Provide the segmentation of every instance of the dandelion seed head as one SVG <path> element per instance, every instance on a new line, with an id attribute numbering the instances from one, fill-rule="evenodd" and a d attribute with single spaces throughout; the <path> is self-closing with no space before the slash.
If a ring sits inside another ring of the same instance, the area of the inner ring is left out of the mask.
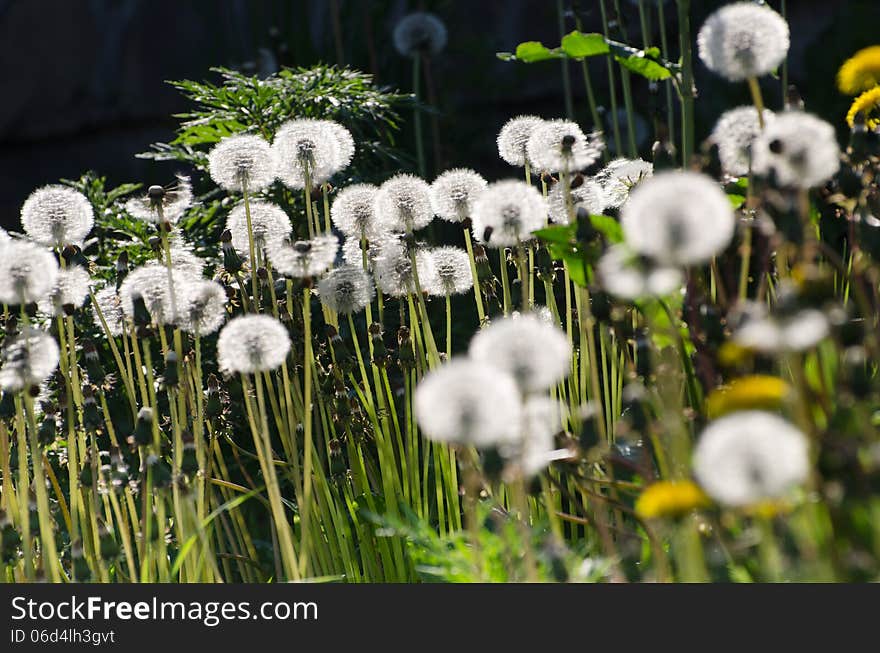
<path id="1" fill-rule="evenodd" d="M 351 239 L 369 238 L 375 234 L 377 221 L 374 205 L 378 187 L 371 184 L 356 184 L 346 187 L 340 191 L 334 200 L 331 209 L 331 219 L 334 225 L 346 236 Z"/>
<path id="2" fill-rule="evenodd" d="M 430 264 L 419 268 L 420 281 L 423 289 L 431 296 L 447 296 L 465 293 L 473 287 L 473 278 L 470 268 L 470 260 L 466 251 L 457 247 L 443 246 L 417 253 L 417 264 L 421 255 L 430 260 Z M 423 268 L 427 274 L 423 276 Z"/>
<path id="3" fill-rule="evenodd" d="M 813 348 L 830 333 L 830 323 L 827 317 L 822 311 L 812 308 L 801 309 L 787 314 L 771 315 L 763 304 L 755 302 L 743 302 L 728 319 L 733 326 L 732 340 L 741 347 L 767 354 L 790 351 L 803 351 Z"/>
<path id="4" fill-rule="evenodd" d="M 504 318 L 479 331 L 470 342 L 469 353 L 471 359 L 511 374 L 523 392 L 534 392 L 548 389 L 570 373 L 571 350 L 566 336 L 562 331 L 534 315 L 528 314 L 517 317 Z"/>
<path id="5" fill-rule="evenodd" d="M 731 242 L 735 228 L 735 216 L 729 200 L 717 184 L 709 177 L 693 172 L 670 171 L 657 174 L 637 186 L 621 209 L 621 222 L 626 242 L 634 252 L 672 266 L 697 264 L 708 260 L 721 251 Z"/>
<path id="6" fill-rule="evenodd" d="M 0 388 L 8 392 L 18 392 L 33 386 L 38 386 L 49 379 L 59 364 L 59 348 L 54 338 L 41 330 L 28 326 L 18 334 L 7 338 L 2 345 L 0 372 Z"/>
<path id="7" fill-rule="evenodd" d="M 277 177 L 290 188 L 298 190 L 306 188 L 307 182 L 314 187 L 326 181 L 343 167 L 343 159 L 340 155 L 340 143 L 338 130 L 329 126 L 327 121 L 305 118 L 288 121 L 278 129 L 272 146 L 277 162 Z"/>
<path id="8" fill-rule="evenodd" d="M 601 184 L 607 207 L 618 208 L 623 205 L 628 198 L 631 191 L 641 182 L 653 176 L 653 164 L 640 159 L 631 160 L 627 159 L 616 159 L 608 164 L 597 176 L 597 181 Z"/>
<path id="9" fill-rule="evenodd" d="M 48 247 L 62 247 L 69 244 L 77 244 L 82 242 L 91 230 L 94 223 L 94 213 L 92 205 L 86 196 L 72 188 L 60 185 L 48 185 L 34 191 L 27 199 L 21 208 L 21 224 L 28 237 L 36 243 Z"/>
<path id="10" fill-rule="evenodd" d="M 772 72 L 784 61 L 789 49 L 789 27 L 784 18 L 768 7 L 749 2 L 737 2 L 723 6 L 708 17 L 697 35 L 698 56 L 709 69 L 730 81 L 739 81 L 763 76 Z"/>
<path id="11" fill-rule="evenodd" d="M 648 297 L 664 297 L 680 289 L 684 282 L 684 275 L 678 268 L 654 264 L 643 260 L 629 252 L 625 246 L 616 245 L 609 248 L 599 261 L 596 268 L 598 279 L 602 287 L 610 294 L 621 299 L 632 300 Z"/>
<path id="12" fill-rule="evenodd" d="M 267 315 L 248 315 L 233 318 L 221 330 L 217 342 L 217 352 L 219 368 L 226 374 L 240 373 L 247 374 L 273 370 L 284 364 L 291 346 L 291 342 L 287 330 L 279 320 Z"/>
<path id="13" fill-rule="evenodd" d="M 167 267 L 155 263 L 151 263 L 132 270 L 126 277 L 118 290 L 124 314 L 130 318 L 135 317 L 135 299 L 141 297 L 153 321 L 159 325 L 178 323 L 181 317 L 178 313 L 183 306 L 186 287 L 198 280 L 182 270 L 172 269 L 170 283 Z M 174 309 L 176 305 L 177 314 Z"/>
<path id="14" fill-rule="evenodd" d="M 566 120 L 544 121 L 533 129 L 527 144 L 527 157 L 535 169 L 542 172 L 575 172 L 591 166 L 599 157 L 604 147 L 604 143 L 599 133 L 585 134 L 576 123 Z"/>
<path id="15" fill-rule="evenodd" d="M 6 230 L 0 227 L 0 247 L 5 245 L 12 241 L 12 239 Z"/>
<path id="16" fill-rule="evenodd" d="M 731 176 L 742 176 L 748 174 L 749 170 L 753 143 L 762 131 L 758 118 L 757 110 L 752 106 L 741 106 L 725 112 L 716 123 L 710 138 L 711 142 L 717 144 L 719 157 L 723 170 Z M 770 124 L 775 116 L 773 112 L 765 109 L 762 113 L 765 124 Z"/>
<path id="17" fill-rule="evenodd" d="M 337 159 L 335 167 L 337 172 L 344 170 L 349 166 L 356 152 L 356 146 L 355 141 L 350 131 L 338 122 L 330 120 L 322 120 L 321 123 L 325 125 L 335 139 L 337 148 Z"/>
<path id="18" fill-rule="evenodd" d="M 358 312 L 365 308 L 373 299 L 375 292 L 372 280 L 363 270 L 361 266 L 355 265 L 344 265 L 331 270 L 318 284 L 318 292 L 321 303 L 337 314 L 346 315 Z"/>
<path id="19" fill-rule="evenodd" d="M 81 307 L 88 295 L 91 278 L 88 271 L 80 265 L 72 265 L 64 269 L 59 269 L 52 291 L 38 303 L 39 309 L 44 313 L 53 317 L 61 314 L 64 306 L 72 306 L 76 308 Z"/>
<path id="20" fill-rule="evenodd" d="M 223 138 L 208 154 L 208 167 L 210 176 L 217 185 L 229 191 L 242 191 L 245 184 L 250 192 L 256 192 L 270 186 L 274 181 L 277 167 L 274 153 L 268 142 L 259 136 L 248 134 L 240 134 Z"/>
<path id="21" fill-rule="evenodd" d="M 414 400 L 414 410 L 419 424 L 426 437 L 436 441 L 486 447 L 495 446 L 517 440 L 520 436 L 520 418 L 522 407 L 519 391 L 514 381 L 508 374 L 475 361 L 464 359 L 454 359 L 426 375 L 416 389 Z"/>
<path id="22" fill-rule="evenodd" d="M 508 120 L 499 132 L 497 139 L 498 152 L 501 159 L 513 166 L 524 167 L 528 159 L 527 146 L 534 130 L 540 125 L 544 123 L 543 119 L 536 116 L 526 115 L 521 115 Z"/>
<path id="23" fill-rule="evenodd" d="M 569 210 L 564 184 L 560 183 L 555 184 L 548 194 L 547 199 L 548 214 L 551 221 L 557 224 L 569 224 L 571 215 L 576 215 L 579 208 L 583 208 L 590 214 L 595 215 L 600 214 L 605 210 L 607 202 L 605 193 L 602 187 L 598 182 L 591 179 L 585 179 L 579 186 L 570 189 L 569 198 L 571 205 Z"/>
<path id="24" fill-rule="evenodd" d="M 753 147 L 753 168 L 756 173 L 767 176 L 773 173 L 776 183 L 783 187 L 810 188 L 823 184 L 837 172 L 840 164 L 840 152 L 834 129 L 830 124 L 811 114 L 797 111 L 786 111 L 778 114 L 755 141 Z"/>
<path id="25" fill-rule="evenodd" d="M 58 265 L 54 256 L 46 249 L 34 243 L 23 240 L 13 240 L 4 246 L 0 258 L 0 302 L 8 304 L 23 304 L 38 302 L 46 296 L 53 288 L 58 274 Z"/>
<path id="26" fill-rule="evenodd" d="M 547 204 L 537 189 L 521 181 L 506 180 L 490 184 L 477 198 L 473 205 L 472 226 L 475 237 L 478 241 L 494 248 L 514 246 L 531 238 L 531 233 L 544 226 L 547 214 Z"/>
<path id="27" fill-rule="evenodd" d="M 421 55 L 437 55 L 445 48 L 447 41 L 447 30 L 443 21 L 434 14 L 426 12 L 414 12 L 403 17 L 395 26 L 393 32 L 393 41 L 395 49 L 403 56 L 414 57 Z"/>
<path id="28" fill-rule="evenodd" d="M 287 215 L 281 207 L 270 202 L 258 201 L 249 202 L 254 245 L 256 250 L 263 250 L 277 245 L 288 237 L 292 229 L 290 221 Z M 247 217 L 247 209 L 245 203 L 240 203 L 231 210 L 227 218 L 226 227 L 232 235 L 232 244 L 236 251 L 244 257 L 249 256 L 249 241 Z"/>
<path id="29" fill-rule="evenodd" d="M 338 238 L 332 234 L 324 234 L 308 240 L 289 243 L 285 241 L 274 241 L 267 248 L 267 256 L 274 267 L 287 277 L 296 278 L 314 277 L 320 275 L 332 266 L 336 259 L 339 248 Z"/>
<path id="30" fill-rule="evenodd" d="M 559 402 L 545 396 L 536 396 L 527 398 L 523 407 L 521 425 L 521 441 L 515 456 L 521 472 L 526 478 L 535 476 L 545 469 L 551 462 L 559 457 L 554 442 L 555 435 L 562 429 L 563 411 Z"/>
<path id="31" fill-rule="evenodd" d="M 384 293 L 393 297 L 402 297 L 416 292 L 415 276 L 409 249 L 406 243 L 398 239 L 388 239 L 382 241 L 374 261 L 374 273 L 378 288 Z M 427 271 L 423 253 L 417 252 L 415 257 L 417 262 L 422 260 L 422 268 L 419 272 Z"/>
<path id="32" fill-rule="evenodd" d="M 122 335 L 124 331 L 125 321 L 125 315 L 122 308 L 122 301 L 114 287 L 111 285 L 103 288 L 95 293 L 95 299 L 97 303 L 104 320 L 107 324 L 107 328 L 111 337 L 118 337 Z M 102 322 L 93 304 L 92 309 L 94 324 L 100 328 L 103 328 Z"/>
<path id="33" fill-rule="evenodd" d="M 437 177 L 431 185 L 431 192 L 430 196 L 434 213 L 442 219 L 451 222 L 459 222 L 471 216 L 474 199 L 486 188 L 487 182 L 481 175 L 470 169 L 458 168 L 446 171 Z"/>
<path id="34" fill-rule="evenodd" d="M 186 284 L 182 289 L 180 304 L 180 311 L 181 317 L 179 326 L 182 330 L 203 336 L 211 334 L 218 330 L 226 320 L 227 314 L 226 308 L 227 298 L 226 292 L 222 285 L 214 281 L 198 279 Z"/>
<path id="35" fill-rule="evenodd" d="M 161 194 L 154 194 L 149 192 L 145 195 L 134 197 L 125 202 L 125 210 L 136 219 L 151 223 L 167 222 L 175 225 L 193 203 L 193 197 L 191 183 L 188 177 L 177 175 L 177 185 L 171 189 L 161 189 Z"/>
<path id="36" fill-rule="evenodd" d="M 173 239 L 169 247 L 173 267 L 195 277 L 201 277 L 204 272 L 206 261 L 194 253 L 191 246 L 184 241 L 177 239 Z M 163 256 L 163 266 L 165 265 Z"/>
<path id="37" fill-rule="evenodd" d="M 761 411 L 743 411 L 733 413 L 712 422 L 702 432 L 696 446 L 693 464 L 696 478 L 708 494 L 721 504 L 735 507 L 752 505 L 767 500 L 782 498 L 789 491 L 806 480 L 809 473 L 808 442 L 804 434 L 789 422 L 775 414 Z"/>
<path id="38" fill-rule="evenodd" d="M 434 212 L 431 203 L 431 189 L 429 184 L 420 178 L 409 174 L 398 174 L 384 182 L 376 193 L 374 210 L 380 225 L 384 230 L 398 232 L 409 233 L 427 226 L 433 218 Z"/>

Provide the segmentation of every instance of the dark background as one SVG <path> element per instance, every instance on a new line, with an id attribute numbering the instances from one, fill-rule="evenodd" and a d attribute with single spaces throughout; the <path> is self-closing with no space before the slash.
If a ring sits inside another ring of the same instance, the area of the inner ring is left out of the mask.
<path id="1" fill-rule="evenodd" d="M 93 170 L 107 176 L 110 186 L 129 181 L 166 183 L 176 169 L 173 165 L 134 158 L 153 142 L 171 140 L 177 122 L 171 115 L 187 109 L 186 101 L 164 80 L 212 78 L 209 67 L 219 65 L 267 74 L 281 65 L 307 66 L 316 62 L 343 63 L 373 73 L 379 83 L 406 91 L 411 90 L 411 67 L 393 48 L 390 35 L 396 21 L 411 10 L 427 9 L 441 16 L 449 28 L 448 49 L 429 64 L 430 98 L 438 114 L 433 163 L 440 169 L 457 165 L 471 165 L 492 179 L 512 173 L 497 158 L 494 139 L 504 120 L 523 111 L 556 118 L 564 115 L 558 60 L 530 65 L 497 61 L 496 51 L 513 51 L 520 41 L 539 40 L 552 47 L 560 43 L 556 1 L 550 0 L 421 1 L 393 0 L 0 0 L 0 225 L 15 228 L 21 203 L 35 187 Z M 834 75 L 841 62 L 859 48 L 879 42 L 880 4 L 877 0 L 787 0 L 792 36 L 788 77 L 804 94 L 807 109 L 840 126 L 850 101 L 835 92 Z M 731 85 L 709 75 L 697 60 L 697 139 L 704 138 L 723 109 L 749 100 L 745 85 Z M 642 45 L 636 0 L 617 0 L 632 45 Z M 591 128 L 579 65 L 570 64 L 577 120 Z M 585 31 L 601 31 L 598 0 L 577 2 Z M 589 63 L 600 104 L 608 104 L 606 63 L 598 58 Z M 671 59 L 678 57 L 675 2 L 664 3 Z M 695 34 L 707 13 L 724 2 L 693 0 L 692 30 Z M 643 113 L 652 101 L 647 81 L 633 78 L 635 106 Z M 770 77 L 762 81 L 769 108 L 781 108 L 781 84 Z M 643 0 L 651 9 L 653 43 L 660 43 L 655 0 Z M 400 142 L 412 152 L 409 115 Z M 574 28 L 571 2 L 566 0 L 566 32 Z M 616 0 L 605 0 L 612 15 Z M 779 11 L 782 0 L 768 2 Z"/>

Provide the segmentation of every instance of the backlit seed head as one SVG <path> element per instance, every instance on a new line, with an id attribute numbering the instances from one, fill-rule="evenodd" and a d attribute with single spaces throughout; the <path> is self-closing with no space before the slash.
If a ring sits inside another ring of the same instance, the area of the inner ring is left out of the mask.
<path id="1" fill-rule="evenodd" d="M 628 198 L 631 191 L 641 182 L 653 176 L 653 165 L 641 159 L 630 160 L 626 159 L 616 159 L 608 164 L 597 176 L 597 181 L 601 184 L 607 206 L 611 208 L 618 208 L 623 205 Z"/>
<path id="2" fill-rule="evenodd" d="M 407 174 L 397 174 L 383 183 L 376 194 L 374 209 L 382 231 L 409 233 L 427 226 L 433 218 L 434 212 L 431 202 L 431 188 L 422 178 Z"/>
<path id="3" fill-rule="evenodd" d="M 379 246 L 379 250 L 374 262 L 374 273 L 379 290 L 388 295 L 395 297 L 402 297 L 416 292 L 415 276 L 408 244 L 398 239 L 384 239 Z M 426 260 L 417 251 L 416 260 L 422 259 L 422 269 L 416 270 L 421 273 L 425 268 Z"/>
<path id="4" fill-rule="evenodd" d="M 480 192 L 486 188 L 487 182 L 483 177 L 473 170 L 461 168 L 457 168 L 445 172 L 438 176 L 431 186 L 431 201 L 434 213 L 442 219 L 451 222 L 459 222 L 471 216 L 474 201 Z"/>
<path id="5" fill-rule="evenodd" d="M 354 184 L 343 189 L 336 195 L 331 208 L 331 218 L 335 227 L 350 239 L 371 238 L 376 232 L 377 219 L 374 207 L 375 199 L 378 187 L 370 184 Z"/>
<path id="6" fill-rule="evenodd" d="M 113 285 L 109 285 L 95 293 L 95 299 L 106 324 L 110 336 L 115 337 L 122 335 L 125 324 L 125 316 L 122 307 L 122 302 Z M 99 329 L 103 329 L 103 324 L 93 304 L 92 309 L 94 323 Z"/>
<path id="7" fill-rule="evenodd" d="M 718 145 L 718 152 L 723 170 L 731 176 L 742 176 L 748 174 L 751 165 L 753 144 L 760 135 L 762 130 L 759 123 L 757 110 L 752 106 L 742 106 L 730 110 L 722 114 L 715 126 L 709 140 Z M 768 110 L 763 110 L 762 115 L 765 125 L 769 125 L 773 120 L 776 114 Z"/>
<path id="8" fill-rule="evenodd" d="M 632 300 L 648 297 L 664 297 L 680 289 L 684 282 L 684 275 L 678 268 L 651 263 L 634 255 L 623 245 L 615 245 L 608 249 L 597 264 L 597 276 L 602 287 L 610 294 L 621 299 Z"/>
<path id="9" fill-rule="evenodd" d="M 531 239 L 532 232 L 544 226 L 547 215 L 547 206 L 539 191 L 521 181 L 507 180 L 490 184 L 477 198 L 473 206 L 472 227 L 477 240 L 491 247 L 508 247 Z"/>
<path id="10" fill-rule="evenodd" d="M 77 264 L 67 268 L 59 270 L 53 287 L 49 294 L 38 303 L 39 309 L 46 314 L 54 317 L 62 314 L 64 306 L 80 307 L 84 302 L 88 294 L 90 281 L 90 276 L 87 270 Z"/>
<path id="11" fill-rule="evenodd" d="M 223 327 L 217 341 L 217 352 L 219 368 L 225 373 L 230 374 L 235 373 L 250 374 L 258 372 L 274 370 L 284 364 L 291 346 L 289 335 L 283 324 L 273 317 L 265 315 L 248 315 L 234 318 Z"/>
<path id="12" fill-rule="evenodd" d="M 297 241 L 291 244 L 284 241 L 276 241 L 267 247 L 267 255 L 273 266 L 284 275 L 294 278 L 314 277 L 320 275 L 332 266 L 336 259 L 339 247 L 339 240 L 334 234 L 319 235 L 309 241 Z"/>
<path id="13" fill-rule="evenodd" d="M 232 191 L 242 191 L 245 186 L 251 192 L 256 192 L 270 186 L 275 181 L 276 165 L 275 156 L 268 142 L 258 136 L 247 134 L 239 134 L 222 139 L 208 154 L 208 167 L 211 178 L 222 188 Z"/>
<path id="14" fill-rule="evenodd" d="M 798 111 L 788 111 L 777 114 L 752 145 L 753 169 L 757 174 L 772 177 L 778 186 L 805 189 L 821 185 L 829 179 L 838 171 L 840 164 L 840 152 L 833 126 L 811 114 Z"/>
<path id="15" fill-rule="evenodd" d="M 128 213 L 139 220 L 152 223 L 167 223 L 176 224 L 192 204 L 193 198 L 190 178 L 183 176 L 177 176 L 177 185 L 169 190 L 161 186 L 151 186 L 145 195 L 132 198 L 125 202 L 125 208 Z"/>
<path id="16" fill-rule="evenodd" d="M 0 365 L 0 388 L 7 392 L 16 392 L 38 386 L 48 380 L 55 371 L 59 362 L 59 348 L 53 337 L 39 329 L 28 327 L 18 334 L 7 338 L 4 342 L 0 354 L 2 361 Z"/>
<path id="17" fill-rule="evenodd" d="M 328 121 L 312 119 L 294 119 L 283 124 L 277 132 L 272 146 L 277 162 L 277 176 L 289 188 L 299 190 L 306 188 L 306 184 L 315 187 L 326 181 L 348 163 L 340 153 L 340 140 L 336 129 L 328 126 Z"/>
<path id="18" fill-rule="evenodd" d="M 571 370 L 571 349 L 566 336 L 561 330 L 534 315 L 528 314 L 498 320 L 476 334 L 470 343 L 469 354 L 473 360 L 508 373 L 514 378 L 522 390 L 527 393 L 546 390 L 567 376 Z"/>
<path id="19" fill-rule="evenodd" d="M 371 302 L 375 293 L 372 280 L 363 270 L 361 266 L 351 265 L 345 265 L 337 268 L 328 273 L 318 284 L 318 294 L 322 303 L 335 313 L 345 315 L 359 312 Z"/>
<path id="20" fill-rule="evenodd" d="M 437 55 L 445 48 L 447 41 L 447 29 L 442 20 L 434 14 L 426 12 L 414 12 L 403 17 L 395 26 L 393 33 L 393 41 L 395 49 L 403 56 L 414 57 L 422 55 Z"/>
<path id="21" fill-rule="evenodd" d="M 473 278 L 470 267 L 470 260 L 466 251 L 457 247 L 447 246 L 418 252 L 417 257 L 417 264 L 421 254 L 430 263 L 419 267 L 420 282 L 424 291 L 433 296 L 449 296 L 455 294 L 467 293 L 473 286 Z"/>
<path id="22" fill-rule="evenodd" d="M 751 2 L 736 2 L 722 7 L 709 16 L 701 27 L 697 37 L 698 54 L 703 63 L 712 71 L 731 81 L 739 81 L 763 76 L 772 72 L 784 61 L 789 49 L 789 28 L 784 18 L 768 7 Z"/>
<path id="23" fill-rule="evenodd" d="M 557 224 L 570 224 L 570 215 L 576 215 L 579 209 L 584 209 L 589 214 L 595 215 L 603 212 L 606 206 L 606 197 L 602 187 L 598 182 L 591 179 L 585 179 L 576 187 L 570 189 L 568 199 L 565 191 L 564 184 L 555 184 L 548 194 L 547 202 L 548 206 L 548 213 L 550 220 Z"/>
<path id="24" fill-rule="evenodd" d="M 497 137 L 497 142 L 499 155 L 503 160 L 511 165 L 522 167 L 528 161 L 527 150 L 527 145 L 535 128 L 542 124 L 544 120 L 536 116 L 524 115 L 510 119 L 502 128 Z"/>
<path id="25" fill-rule="evenodd" d="M 173 269 L 170 282 L 167 267 L 157 264 L 148 264 L 131 271 L 121 285 L 119 292 L 124 314 L 130 318 L 135 318 L 137 299 L 142 300 L 153 322 L 159 325 L 174 324 L 181 320 L 180 310 L 184 306 L 183 301 L 187 287 L 197 280 L 185 271 Z"/>
<path id="26" fill-rule="evenodd" d="M 2 256 L 0 256 L 0 302 L 12 305 L 35 303 L 45 298 L 54 286 L 58 273 L 58 265 L 54 256 L 44 248 L 26 240 L 13 240 L 2 248 Z"/>
<path id="27" fill-rule="evenodd" d="M 536 171 L 551 173 L 556 172 L 576 172 L 592 165 L 599 157 L 605 145 L 599 133 L 585 134 L 576 123 L 565 120 L 551 120 L 543 122 L 534 128 L 527 144 L 527 156 Z"/>
<path id="28" fill-rule="evenodd" d="M 214 281 L 196 279 L 182 287 L 179 312 L 180 316 L 179 325 L 182 330 L 203 336 L 213 333 L 225 322 L 228 314 L 226 308 L 227 298 L 226 291 L 222 285 Z"/>
<path id="29" fill-rule="evenodd" d="M 49 185 L 38 189 L 31 194 L 22 206 L 21 213 L 21 224 L 29 238 L 38 244 L 48 247 L 62 247 L 69 244 L 77 244 L 82 242 L 91 230 L 94 222 L 94 213 L 92 205 L 86 196 L 72 188 L 60 185 Z"/>
<path id="30" fill-rule="evenodd" d="M 522 407 L 519 391 L 512 377 L 504 372 L 468 359 L 455 359 L 426 375 L 416 389 L 414 403 L 416 418 L 425 435 L 434 441 L 472 445 L 483 448 L 516 441 L 520 436 L 520 418 Z"/>
<path id="31" fill-rule="evenodd" d="M 261 251 L 277 245 L 285 240 L 289 235 L 292 229 L 290 221 L 287 215 L 281 207 L 270 202 L 258 201 L 251 201 L 249 205 L 254 246 L 257 251 Z M 249 256 L 249 240 L 247 216 L 247 207 L 243 202 L 231 210 L 227 218 L 226 227 L 230 232 L 232 245 L 239 254 L 245 258 Z"/>

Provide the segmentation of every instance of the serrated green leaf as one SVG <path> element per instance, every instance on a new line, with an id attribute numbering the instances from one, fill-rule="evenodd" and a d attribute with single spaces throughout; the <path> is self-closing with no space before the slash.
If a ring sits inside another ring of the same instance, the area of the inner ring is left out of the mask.
<path id="1" fill-rule="evenodd" d="M 573 31 L 563 37 L 561 44 L 561 49 L 568 57 L 578 59 L 599 55 L 606 54 L 610 51 L 609 47 L 605 39 L 601 34 L 593 33 L 585 34 L 578 31 Z"/>

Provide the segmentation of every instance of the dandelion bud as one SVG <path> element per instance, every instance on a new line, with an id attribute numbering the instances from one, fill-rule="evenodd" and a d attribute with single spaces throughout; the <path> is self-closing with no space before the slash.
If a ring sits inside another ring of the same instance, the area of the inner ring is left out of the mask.
<path id="1" fill-rule="evenodd" d="M 195 444 L 191 433 L 186 432 L 182 435 L 183 445 L 182 457 L 180 465 L 181 472 L 186 475 L 191 477 L 199 471 L 199 465 L 197 457 Z"/>
<path id="2" fill-rule="evenodd" d="M 535 128 L 542 124 L 544 120 L 535 116 L 518 116 L 508 121 L 502 128 L 497 138 L 498 151 L 501 158 L 511 165 L 522 167 L 528 162 L 527 149 L 527 144 Z"/>
<path id="3" fill-rule="evenodd" d="M 398 363 L 401 369 L 404 371 L 411 370 L 415 363 L 415 356 L 409 328 L 405 326 L 401 326 L 398 331 L 397 337 L 398 341 Z"/>
<path id="4" fill-rule="evenodd" d="M 652 154 L 653 166 L 655 171 L 676 169 L 676 162 L 677 150 L 674 144 L 670 141 L 666 139 L 655 141 L 652 147 Z"/>
<path id="5" fill-rule="evenodd" d="M 238 373 L 247 374 L 273 370 L 284 364 L 291 346 L 290 339 L 287 331 L 279 321 L 272 317 L 264 315 L 249 315 L 236 317 L 227 323 L 221 331 L 217 343 L 218 361 L 220 369 L 226 373 Z"/>
<path id="6" fill-rule="evenodd" d="M 34 191 L 25 202 L 21 211 L 21 224 L 30 239 L 36 243 L 48 247 L 62 247 L 68 244 L 81 242 L 91 230 L 94 222 L 94 212 L 91 204 L 85 195 L 69 187 L 58 185 L 49 185 Z"/>
<path id="7" fill-rule="evenodd" d="M 412 57 L 423 55 L 437 55 L 445 48 L 447 40 L 447 29 L 442 20 L 434 14 L 426 12 L 414 12 L 403 17 L 395 26 L 393 33 L 393 41 L 395 49 L 403 56 Z"/>
<path id="8" fill-rule="evenodd" d="M 138 413 L 133 438 L 135 443 L 139 446 L 147 446 L 152 440 L 152 433 L 153 411 L 147 407 L 143 407 Z"/>
<path id="9" fill-rule="evenodd" d="M 265 188 L 275 181 L 276 161 L 273 151 L 268 142 L 255 135 L 242 134 L 224 138 L 208 153 L 208 167 L 211 178 L 222 188 L 233 191 L 241 191 L 245 188 L 254 193 Z"/>

